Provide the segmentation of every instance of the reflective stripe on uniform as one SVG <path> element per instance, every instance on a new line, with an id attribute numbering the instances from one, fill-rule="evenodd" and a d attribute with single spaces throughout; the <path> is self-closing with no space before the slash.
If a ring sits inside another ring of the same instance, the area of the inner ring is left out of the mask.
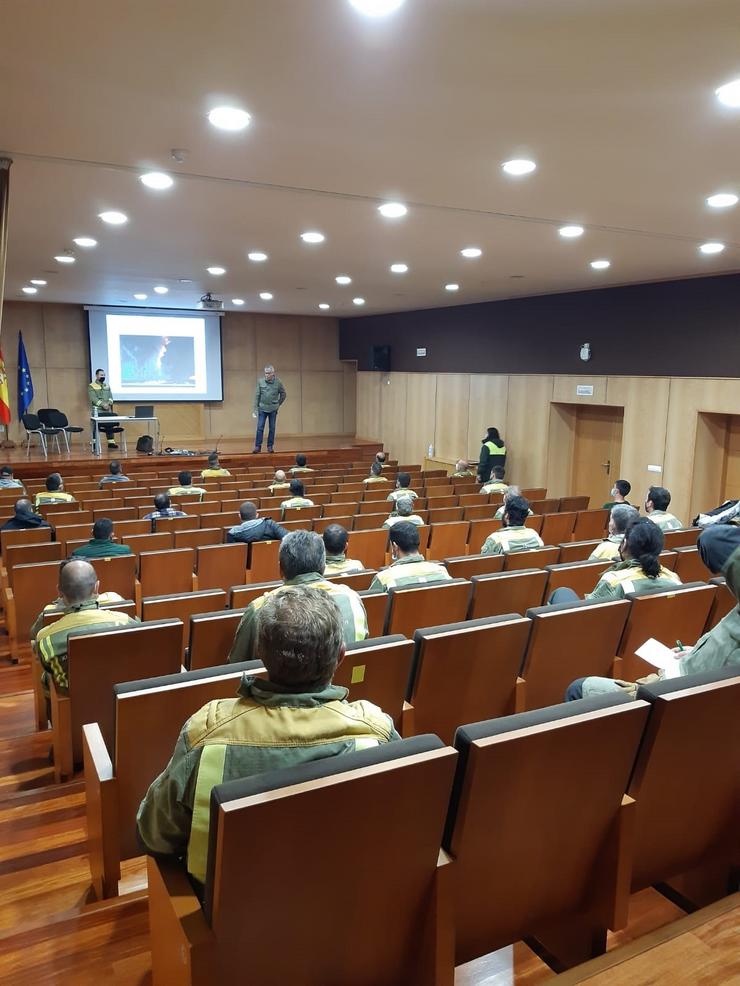
<path id="1" fill-rule="evenodd" d="M 188 848 L 188 870 L 201 884 L 205 884 L 209 834 L 210 812 L 210 797 L 212 789 L 223 780 L 226 751 L 226 745 L 214 745 L 203 746 L 199 764 L 195 791 L 191 829 Z"/>

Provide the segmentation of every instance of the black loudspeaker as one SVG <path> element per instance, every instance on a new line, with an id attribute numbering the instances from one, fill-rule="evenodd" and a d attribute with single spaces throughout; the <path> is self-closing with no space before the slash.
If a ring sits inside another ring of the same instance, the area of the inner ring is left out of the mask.
<path id="1" fill-rule="evenodd" d="M 391 368 L 391 347 L 387 345 L 382 346 L 373 346 L 371 352 L 371 369 L 383 372 L 390 372 Z"/>

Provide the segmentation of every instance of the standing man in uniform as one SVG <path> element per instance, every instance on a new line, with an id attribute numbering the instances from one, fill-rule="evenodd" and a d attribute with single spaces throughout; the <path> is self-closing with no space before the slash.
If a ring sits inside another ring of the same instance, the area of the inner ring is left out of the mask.
<path id="1" fill-rule="evenodd" d="M 100 368 L 95 371 L 95 379 L 88 385 L 88 398 L 92 413 L 96 413 L 100 416 L 113 411 L 113 400 L 110 388 L 106 381 L 105 369 Z M 115 425 L 99 423 L 97 427 L 106 434 L 108 449 L 117 449 L 118 446 L 115 441 L 114 432 Z"/>
<path id="2" fill-rule="evenodd" d="M 253 417 L 258 419 L 255 443 L 253 454 L 261 452 L 265 422 L 269 422 L 267 449 L 269 453 L 273 452 L 277 414 L 280 407 L 286 398 L 286 391 L 281 381 L 276 377 L 275 370 L 271 364 L 264 367 L 264 377 L 259 380 L 256 387 L 253 410 Z"/>

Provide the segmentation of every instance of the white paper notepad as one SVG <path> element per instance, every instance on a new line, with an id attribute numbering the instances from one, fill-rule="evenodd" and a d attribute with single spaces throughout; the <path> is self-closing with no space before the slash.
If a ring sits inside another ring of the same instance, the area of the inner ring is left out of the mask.
<path id="1" fill-rule="evenodd" d="M 679 660 L 676 655 L 671 649 L 654 638 L 650 638 L 639 648 L 635 651 L 636 655 L 663 672 L 664 678 L 675 678 L 681 675 Z"/>

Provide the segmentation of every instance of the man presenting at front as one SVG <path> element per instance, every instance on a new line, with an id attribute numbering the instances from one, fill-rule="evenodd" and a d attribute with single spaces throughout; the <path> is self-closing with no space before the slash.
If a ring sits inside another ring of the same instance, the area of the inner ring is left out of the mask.
<path id="1" fill-rule="evenodd" d="M 253 417 L 258 419 L 258 422 L 253 453 L 261 452 L 265 422 L 269 422 L 267 446 L 267 451 L 273 453 L 277 412 L 287 396 L 283 384 L 276 376 L 273 365 L 267 365 L 264 369 L 264 377 L 258 381 L 255 393 L 253 412 Z"/>
<path id="2" fill-rule="evenodd" d="M 105 371 L 98 368 L 95 372 L 95 379 L 88 385 L 88 398 L 92 413 L 102 415 L 113 412 L 113 400 L 110 388 L 106 381 Z M 101 424 L 96 425 L 106 435 L 109 450 L 119 448 L 114 439 L 113 424 Z"/>

